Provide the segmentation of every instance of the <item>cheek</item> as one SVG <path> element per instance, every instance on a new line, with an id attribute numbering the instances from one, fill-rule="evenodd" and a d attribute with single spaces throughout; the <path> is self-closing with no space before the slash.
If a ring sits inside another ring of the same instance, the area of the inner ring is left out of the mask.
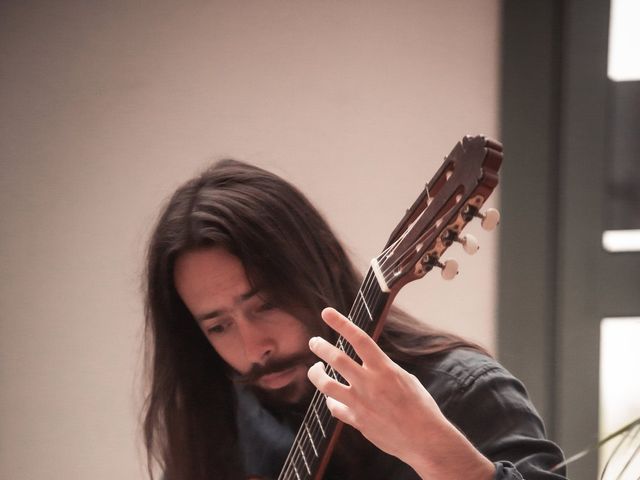
<path id="1" fill-rule="evenodd" d="M 208 341 L 212 347 L 222 359 L 227 364 L 236 371 L 242 374 L 246 374 L 250 368 L 250 366 L 244 358 L 240 345 L 235 345 L 232 339 L 218 340 L 208 336 Z"/>
<path id="2" fill-rule="evenodd" d="M 311 335 L 307 327 L 299 321 L 295 321 L 295 324 L 292 325 L 290 330 L 291 334 L 287 336 L 287 340 L 295 350 L 299 351 L 302 350 L 308 350 L 308 342 L 311 337 Z"/>

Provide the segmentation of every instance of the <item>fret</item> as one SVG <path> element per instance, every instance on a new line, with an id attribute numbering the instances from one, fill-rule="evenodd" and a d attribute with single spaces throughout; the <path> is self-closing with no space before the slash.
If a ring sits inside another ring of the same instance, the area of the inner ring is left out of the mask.
<path id="1" fill-rule="evenodd" d="M 368 315 L 370 321 L 374 321 L 374 319 L 371 312 L 369 308 L 366 300 L 362 292 L 362 290 L 358 290 L 358 292 L 361 298 Z"/>
<path id="2" fill-rule="evenodd" d="M 346 348 L 343 341 L 343 337 L 339 337 L 337 341 L 338 348 L 343 351 L 346 352 Z"/>
<path id="3" fill-rule="evenodd" d="M 303 421 L 303 424 L 306 431 L 307 436 L 310 442 L 312 448 L 316 457 L 320 457 L 316 447 L 311 433 L 306 421 Z"/>
<path id="4" fill-rule="evenodd" d="M 323 437 L 326 438 L 326 433 L 322 425 L 322 422 L 319 416 L 315 405 L 312 402 L 311 407 L 316 418 L 321 432 Z"/>
<path id="5" fill-rule="evenodd" d="M 299 443 L 297 444 L 298 448 L 298 449 L 301 455 L 306 469 L 309 475 L 311 475 L 311 471 L 305 455 L 303 450 Z"/>

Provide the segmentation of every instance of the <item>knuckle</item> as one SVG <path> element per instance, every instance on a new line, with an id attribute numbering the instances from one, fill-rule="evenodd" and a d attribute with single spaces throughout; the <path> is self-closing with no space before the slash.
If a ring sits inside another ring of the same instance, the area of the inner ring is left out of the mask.
<path id="1" fill-rule="evenodd" d="M 334 352 L 334 353 L 330 362 L 336 370 L 340 371 L 344 371 L 349 365 L 351 361 L 348 357 L 338 352 Z"/>
<path id="2" fill-rule="evenodd" d="M 352 344 L 356 350 L 362 350 L 368 347 L 371 340 L 367 335 L 367 334 L 360 330 L 354 335 Z"/>
<path id="3" fill-rule="evenodd" d="M 320 391 L 325 392 L 330 388 L 330 384 L 331 380 L 325 375 L 321 375 L 317 380 L 317 386 Z"/>
<path id="4" fill-rule="evenodd" d="M 337 365 L 342 360 L 340 352 L 336 349 L 330 349 L 332 350 L 328 351 L 326 355 L 328 363 L 332 364 L 333 365 Z"/>

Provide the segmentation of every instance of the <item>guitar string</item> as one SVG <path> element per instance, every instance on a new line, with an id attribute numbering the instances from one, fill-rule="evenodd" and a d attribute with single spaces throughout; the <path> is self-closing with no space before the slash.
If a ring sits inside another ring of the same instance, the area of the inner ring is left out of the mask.
<path id="1" fill-rule="evenodd" d="M 316 421 L 314 421 L 310 428 L 315 439 L 318 441 L 318 433 L 322 434 L 321 441 L 324 436 L 325 431 L 320 431 L 322 423 L 326 421 L 325 413 L 322 406 L 326 407 L 326 402 L 322 402 L 321 399 L 324 395 L 318 390 L 316 390 L 311 401 L 303 422 L 294 440 L 294 445 L 285 460 L 283 469 L 277 480 L 282 480 L 291 478 L 291 468 L 299 476 L 293 463 L 298 455 L 295 446 L 301 442 L 307 443 L 306 435 L 303 434 L 305 425 L 309 426 L 308 421 L 316 415 L 318 423 L 316 428 Z M 371 280 L 371 270 L 370 268 L 358 292 L 363 291 L 363 286 L 367 291 L 367 285 Z M 408 234 L 408 230 L 403 233 L 400 239 L 392 244 L 381 253 L 379 257 L 384 255 L 398 244 L 400 240 Z M 339 336 L 336 345 L 339 348 L 343 336 Z M 360 298 L 357 296 L 354 302 L 355 307 L 359 302 Z M 321 419 L 318 413 L 318 409 L 323 410 Z M 353 322 L 356 315 L 349 315 Z M 325 365 L 325 372 L 329 374 L 328 367 Z M 309 440 L 313 443 L 313 438 Z M 351 351 L 349 355 L 351 358 Z"/>
<path id="2" fill-rule="evenodd" d="M 419 217 L 412 222 L 398 238 L 381 252 L 376 259 L 382 271 L 385 282 L 391 278 L 385 275 L 390 271 L 395 270 L 396 266 L 406 259 L 407 256 L 411 254 L 411 248 L 406 249 L 400 257 L 395 265 L 383 271 L 384 265 L 388 262 L 385 258 L 391 251 L 398 247 L 401 243 L 409 234 L 416 224 Z M 420 242 L 416 241 L 410 247 L 415 246 Z"/>
<path id="3" fill-rule="evenodd" d="M 295 446 L 304 443 L 306 444 L 305 426 L 311 425 L 311 430 L 313 431 L 313 435 L 318 443 L 318 428 L 315 427 L 316 423 L 309 423 L 315 414 L 317 417 L 319 408 L 324 418 L 324 416 L 318 398 L 319 391 L 316 390 L 313 398 L 305 416 L 303 423 L 299 429 L 292 448 L 285 462 L 285 467 L 283 471 L 283 474 L 288 476 L 291 472 L 291 468 L 298 477 L 298 474 L 294 463 L 299 463 L 299 450 L 295 449 Z M 320 417 L 318 417 L 318 421 L 324 421 Z"/>
<path id="4" fill-rule="evenodd" d="M 311 454 L 315 455 L 314 439 L 318 444 L 324 437 L 321 427 L 315 420 L 310 426 L 308 420 L 313 417 L 312 410 L 318 417 L 318 421 L 326 424 L 327 418 L 332 416 L 322 399 L 323 395 L 317 389 L 306 415 L 294 441 L 299 446 L 301 451 L 294 448 L 290 451 L 285 463 L 283 474 L 290 474 L 292 468 L 297 477 L 299 473 L 291 462 L 295 462 L 300 464 L 300 455 L 303 455 L 302 460 L 305 461 L 305 451 L 312 460 Z M 363 315 L 364 309 L 368 309 L 366 298 L 371 297 L 371 286 L 377 286 L 373 272 L 369 270 L 358 293 L 364 291 L 361 297 L 357 296 L 350 313 L 349 316 L 358 326 L 362 327 L 365 325 L 360 324 L 360 319 L 367 320 Z M 355 352 L 351 344 L 341 336 L 336 344 L 339 348 L 340 344 L 348 346 L 345 348 L 340 348 L 352 358 L 354 358 Z M 325 370 L 333 378 L 337 380 L 337 372 L 331 368 Z M 378 288 L 377 292 L 371 303 L 374 303 L 380 295 L 381 290 Z M 310 440 L 314 451 L 311 452 L 308 444 Z M 309 434 L 313 437 L 309 439 Z"/>
<path id="5" fill-rule="evenodd" d="M 316 390 L 309 409 L 303 421 L 305 425 L 309 426 L 307 417 L 311 418 L 312 410 L 318 417 L 318 421 L 323 423 L 327 422 L 327 416 L 331 416 L 325 402 L 320 401 L 323 394 Z M 390 280 L 389 273 L 395 270 L 396 266 L 402 262 L 411 255 L 411 250 L 421 242 L 415 240 L 395 262 L 391 262 L 391 266 L 387 267 L 388 262 L 384 260 L 380 266 L 385 281 Z M 300 464 L 300 456 L 305 454 L 293 448 L 285 461 L 286 470 L 282 473 L 291 474 L 291 467 L 298 478 L 299 473 L 292 461 Z M 358 295 L 352 307 L 349 317 L 355 324 L 362 328 L 360 322 L 363 309 L 363 301 Z M 374 282 L 373 272 L 370 268 L 359 291 L 366 298 L 370 294 L 369 289 Z M 305 435 L 305 430 L 301 427 L 293 443 L 301 447 L 303 443 L 308 454 L 309 452 L 308 441 L 314 441 Z M 353 359 L 355 352 L 352 346 L 340 335 L 336 344 L 339 349 L 341 344 L 347 344 L 346 348 L 340 348 Z M 383 251 L 382 257 L 389 251 L 397 246 L 408 234 L 414 227 L 415 221 L 403 234 L 399 239 Z M 336 371 L 330 366 L 325 366 L 325 372 L 337 381 Z M 313 422 L 311 431 L 318 442 L 318 433 L 322 433 L 319 426 L 315 428 L 316 422 Z M 454 206 L 441 217 L 443 217 L 450 213 Z M 318 414 L 318 409 L 322 410 L 322 418 Z M 436 226 L 432 226 L 427 232 L 434 230 Z"/>
<path id="6" fill-rule="evenodd" d="M 396 261 L 390 263 L 384 259 L 380 265 L 385 281 L 393 279 L 395 269 L 414 254 L 415 247 L 423 242 L 419 239 L 412 242 L 403 252 Z M 456 202 L 453 206 L 438 217 L 442 219 L 450 215 L 455 210 L 461 210 L 457 207 L 460 202 Z M 437 227 L 435 224 L 420 237 L 425 238 L 429 237 Z M 414 225 L 413 223 L 406 233 L 413 229 Z M 404 239 L 404 235 L 397 240 L 400 241 Z"/>
<path id="7" fill-rule="evenodd" d="M 326 424 L 327 418 L 331 416 L 328 410 L 325 403 L 321 401 L 322 394 L 318 391 L 316 391 L 310 407 L 304 420 L 304 424 L 309 428 L 309 417 L 314 418 L 311 414 L 313 408 L 316 416 L 318 413 L 319 409 L 321 416 L 318 417 L 318 420 Z M 318 423 L 314 421 L 310 426 L 311 433 L 318 444 L 322 439 L 320 428 L 315 426 Z M 370 297 L 369 293 L 372 282 L 372 277 L 371 272 L 369 272 L 360 290 L 361 292 L 364 288 L 367 297 Z M 351 317 L 360 317 L 358 312 L 362 310 L 359 304 L 361 303 L 360 297 L 357 297 L 352 310 Z M 303 435 L 305 429 L 300 427 L 296 441 L 299 446 L 301 441 L 307 444 L 307 436 Z M 298 450 L 291 449 L 289 457 L 299 457 Z M 294 473 L 296 473 L 294 466 L 290 465 L 285 471 L 285 473 L 290 473 L 291 468 L 294 468 Z M 297 461 L 293 458 L 287 458 L 286 462 Z M 351 345 L 343 339 L 340 340 L 345 344 Z M 328 373 L 334 378 L 337 378 L 329 371 Z M 307 453 L 311 453 L 305 444 Z M 314 439 L 309 439 L 312 443 Z M 302 438 L 298 438 L 302 435 Z"/>
<path id="8" fill-rule="evenodd" d="M 377 286 L 378 281 L 374 282 L 375 276 L 370 268 L 358 292 L 362 294 L 362 298 L 356 297 L 349 315 L 350 320 L 361 328 L 364 326 L 361 321 L 366 325 L 366 318 L 363 314 L 365 309 L 370 318 L 371 314 L 367 301 L 370 294 L 370 286 Z M 387 275 L 392 272 L 403 262 L 412 255 L 412 251 L 421 241 L 416 240 L 400 255 L 399 259 L 390 263 L 383 258 L 387 253 L 398 246 L 416 225 L 415 220 L 403 234 L 377 257 L 384 259 L 379 263 L 385 282 L 394 278 Z M 317 420 L 323 423 L 331 416 L 326 403 L 321 401 L 323 394 L 317 389 L 303 421 L 303 426 L 309 427 L 307 417 L 312 418 L 310 412 L 315 411 L 314 415 L 318 416 Z M 313 438 L 303 434 L 308 433 L 316 438 L 316 442 L 322 441 L 324 435 L 318 440 L 318 433 L 323 434 L 321 425 L 315 428 L 316 422 L 307 430 L 301 427 L 293 444 L 297 443 L 306 465 L 304 453 L 306 447 L 307 454 L 311 453 L 308 448 L 308 440 L 314 445 Z M 340 335 L 335 345 L 352 358 L 357 355 L 352 345 Z M 285 461 L 285 469 L 279 478 L 284 474 L 288 475 L 292 472 L 286 465 L 295 460 L 297 450 L 292 449 Z M 338 374 L 331 366 L 325 366 L 325 372 L 337 381 Z M 460 204 L 459 200 L 439 218 L 446 218 Z M 377 302 L 382 289 L 378 290 L 371 304 Z M 435 225 L 426 231 L 427 235 L 436 229 Z M 293 464 L 291 466 L 299 479 L 299 473 Z M 318 413 L 318 409 L 322 410 L 322 419 Z M 315 461 L 319 460 L 314 449 Z"/>
<path id="9" fill-rule="evenodd" d="M 376 259 L 383 258 L 383 264 L 384 262 L 384 256 L 391 250 L 397 247 L 401 242 L 410 232 L 414 227 L 419 219 L 428 209 L 430 205 L 427 205 L 413 222 L 409 226 L 398 239 L 387 247 Z M 405 250 L 396 263 L 386 270 L 383 270 L 383 266 L 381 262 L 379 264 L 383 273 L 383 278 L 387 279 L 392 278 L 387 276 L 388 273 L 393 270 L 408 257 L 412 255 L 412 248 L 422 243 L 418 240 L 415 240 L 411 246 Z M 452 206 L 439 217 L 441 219 L 451 214 L 452 211 L 457 210 L 459 212 L 462 208 L 457 208 L 459 204 L 464 204 L 468 198 L 471 198 L 476 190 L 476 187 L 470 193 L 466 195 L 464 199 L 456 200 Z M 447 205 L 448 201 L 456 195 L 457 190 L 455 190 L 444 203 L 443 207 Z M 435 223 L 427 232 L 436 229 Z M 448 182 L 445 181 L 445 184 L 438 190 L 441 191 Z"/>
<path id="10" fill-rule="evenodd" d="M 381 269 L 385 277 L 385 281 L 388 277 L 386 275 L 397 268 L 397 266 L 413 254 L 414 248 L 422 242 L 418 239 L 408 246 L 400 256 L 396 263 L 392 263 L 391 266 L 385 269 L 385 265 L 381 265 Z M 460 201 L 455 201 L 453 205 L 438 217 L 440 220 L 448 216 L 456 216 L 450 214 L 456 210 L 458 212 L 462 209 L 457 206 L 464 202 Z M 414 222 L 394 244 L 401 242 L 410 232 L 415 226 L 416 222 Z M 435 223 L 422 235 L 422 238 L 428 237 L 437 227 Z M 449 198 L 450 199 L 454 197 L 453 193 Z M 447 202 L 442 206 L 446 206 Z M 386 265 L 386 262 L 382 263 Z M 448 224 L 452 222 L 447 222 Z"/>
<path id="11" fill-rule="evenodd" d="M 364 300 L 357 296 L 348 318 L 361 328 L 364 326 L 359 322 L 362 320 L 363 307 L 366 308 L 366 298 L 370 295 L 369 288 L 373 285 L 377 286 L 377 281 L 374 282 L 375 276 L 371 274 L 373 273 L 370 268 L 361 287 L 358 292 L 363 292 Z M 392 262 L 390 267 L 387 267 L 388 262 L 383 260 L 381 266 L 381 270 L 386 281 L 392 279 L 387 275 L 394 270 L 398 265 L 412 254 L 411 250 L 421 242 L 415 240 L 403 253 L 396 262 Z M 316 413 L 318 409 L 322 410 L 322 417 L 318 420 L 323 423 L 327 421 L 327 416 L 331 417 L 330 413 L 326 407 L 326 403 L 321 401 L 322 394 L 316 389 L 312 403 Z M 341 344 L 347 344 L 346 348 L 340 348 L 346 353 L 354 359 L 355 351 L 350 343 L 340 335 L 336 343 L 339 349 Z M 382 257 L 389 251 L 396 247 L 408 234 L 412 230 L 415 222 L 403 234 L 399 239 L 384 250 L 380 257 Z M 308 440 L 312 442 L 314 441 L 303 436 L 304 430 L 300 428 L 294 442 L 307 444 Z M 295 461 L 294 457 L 298 457 L 298 463 L 300 459 L 300 454 L 297 454 L 298 450 L 293 449 L 285 460 L 285 464 Z M 338 380 L 334 369 L 329 366 L 325 366 L 325 372 L 336 380 Z M 318 441 L 317 435 L 321 427 L 317 428 L 313 427 L 312 432 Z M 455 205 L 443 214 L 441 218 L 447 216 L 457 206 Z M 308 426 L 307 420 L 307 416 L 310 416 L 311 407 L 302 421 Z M 434 226 L 427 230 L 427 235 L 437 227 Z M 299 474 L 294 465 L 290 466 L 294 469 L 297 477 Z M 307 445 L 306 452 L 310 453 Z M 377 300 L 379 293 L 373 301 Z"/>
<path id="12" fill-rule="evenodd" d="M 374 277 L 370 268 L 358 292 L 362 294 L 362 299 L 358 296 L 354 302 L 349 317 L 355 324 L 362 328 L 363 307 L 370 313 L 366 300 L 370 295 L 370 286 L 378 284 L 373 282 Z M 390 262 L 383 260 L 380 265 L 385 281 L 390 280 L 389 273 L 394 271 L 396 267 L 412 254 L 411 250 L 421 242 L 415 240 L 403 253 L 396 262 Z M 345 352 L 349 357 L 354 358 L 356 354 L 351 344 L 340 335 L 335 345 Z M 402 234 L 400 238 L 387 247 L 378 258 L 383 257 L 390 251 L 398 246 L 399 244 L 409 233 L 413 229 L 416 222 L 414 221 L 408 229 Z M 317 415 L 317 409 L 326 404 L 320 401 L 321 394 L 317 389 L 311 402 Z M 308 444 L 307 437 L 302 434 L 306 433 L 303 428 L 300 428 L 294 442 Z M 337 373 L 331 366 L 325 366 L 325 372 L 336 380 L 338 380 Z M 443 218 L 449 215 L 457 206 L 457 202 L 439 218 Z M 289 454 L 284 465 L 296 455 L 297 450 L 293 449 Z M 322 412 L 322 418 L 317 418 L 321 422 L 326 422 L 326 416 L 331 414 L 327 411 Z M 314 427 L 312 432 L 318 442 L 318 436 L 319 428 Z M 303 421 L 306 426 L 309 426 L 307 422 L 307 416 L 310 416 L 311 407 Z M 434 224 L 427 232 L 427 235 L 436 228 Z M 372 304 L 377 300 L 378 294 L 373 300 Z M 308 439 L 313 444 L 313 438 Z M 307 445 L 306 451 L 309 453 L 309 449 Z M 304 451 L 300 453 L 304 456 Z"/>
<path id="13" fill-rule="evenodd" d="M 367 316 L 370 312 L 366 300 L 370 295 L 370 286 L 376 286 L 378 281 L 374 282 L 375 276 L 370 268 L 358 293 L 362 293 L 362 299 L 359 295 L 354 302 L 349 317 L 355 324 L 362 328 L 366 322 L 366 318 L 363 314 L 366 308 Z M 313 438 L 307 438 L 305 430 L 301 427 L 294 441 L 299 446 L 300 450 L 292 449 L 285 461 L 285 466 L 296 461 L 305 460 L 304 449 L 309 455 L 308 441 L 313 442 Z M 327 421 L 327 416 L 331 416 L 325 402 L 321 401 L 322 395 L 317 389 L 311 403 L 314 407 L 309 409 L 303 421 L 308 428 L 307 418 L 312 410 L 318 415 L 317 409 L 322 410 L 322 417 L 317 419 L 323 423 Z M 395 270 L 396 266 L 410 256 L 413 248 L 421 242 L 415 240 L 396 262 L 391 262 L 390 267 L 385 266 L 389 263 L 383 260 L 381 268 L 385 281 L 390 278 L 387 274 Z M 353 358 L 356 354 L 352 345 L 339 335 L 336 346 Z M 413 229 L 414 223 L 403 234 L 399 239 L 384 250 L 380 257 L 383 257 L 385 253 L 396 247 L 408 234 Z M 326 365 L 325 372 L 337 381 L 337 374 L 332 367 Z M 322 433 L 319 427 L 315 428 L 315 421 L 310 429 L 318 442 L 318 433 Z M 299 477 L 299 473 L 294 464 L 285 469 L 284 473 L 291 473 L 290 467 L 294 469 L 294 473 Z M 441 218 L 447 216 L 457 206 L 455 205 L 443 214 Z M 427 230 L 427 234 L 437 228 L 434 226 Z M 371 303 L 375 303 L 379 296 L 379 292 Z"/>

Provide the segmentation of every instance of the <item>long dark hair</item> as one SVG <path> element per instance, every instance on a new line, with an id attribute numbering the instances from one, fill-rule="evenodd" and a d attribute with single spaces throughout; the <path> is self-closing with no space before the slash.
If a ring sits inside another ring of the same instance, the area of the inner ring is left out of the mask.
<path id="1" fill-rule="evenodd" d="M 345 313 L 355 297 L 361 278 L 323 217 L 295 187 L 276 175 L 257 167 L 233 160 L 222 160 L 179 188 L 166 205 L 157 223 L 148 247 L 146 277 L 146 329 L 147 363 L 150 383 L 144 411 L 144 433 L 150 475 L 155 459 L 164 471 L 168 480 L 243 479 L 235 422 L 235 409 L 231 382 L 225 374 L 224 363 L 212 348 L 178 295 L 174 285 L 174 267 L 177 257 L 188 251 L 209 246 L 223 247 L 241 260 L 250 283 L 263 289 L 279 305 L 297 312 L 300 321 L 307 323 L 311 331 L 324 330 L 319 319 L 321 309 L 330 305 Z M 397 309 L 392 309 L 379 342 L 383 349 L 394 359 L 406 363 L 425 355 L 435 355 L 458 347 L 479 348 L 457 337 L 434 330 Z"/>

